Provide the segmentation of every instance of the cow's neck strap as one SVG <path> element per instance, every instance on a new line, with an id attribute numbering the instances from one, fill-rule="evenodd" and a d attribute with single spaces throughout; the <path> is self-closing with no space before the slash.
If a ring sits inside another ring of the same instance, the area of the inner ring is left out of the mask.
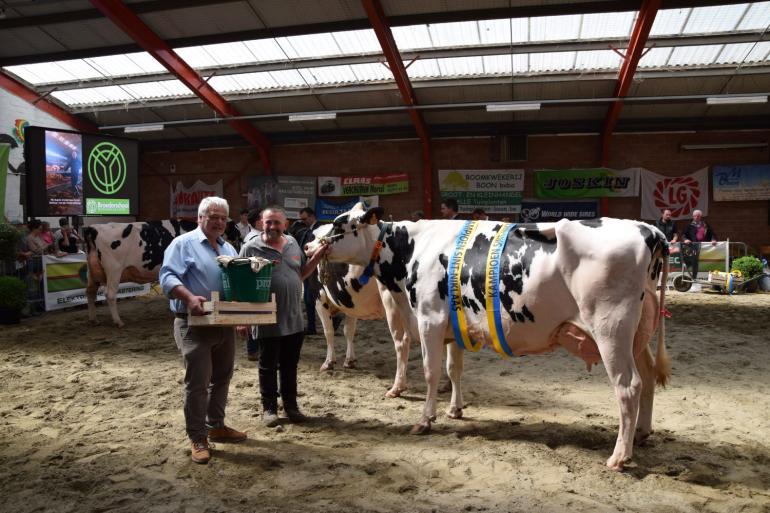
<path id="1" fill-rule="evenodd" d="M 379 257 L 380 252 L 384 244 L 384 239 L 385 235 L 389 230 L 392 225 L 392 223 L 379 222 L 380 231 L 371 254 L 370 260 L 358 280 L 361 285 L 366 285 L 374 272 L 374 266 Z"/>

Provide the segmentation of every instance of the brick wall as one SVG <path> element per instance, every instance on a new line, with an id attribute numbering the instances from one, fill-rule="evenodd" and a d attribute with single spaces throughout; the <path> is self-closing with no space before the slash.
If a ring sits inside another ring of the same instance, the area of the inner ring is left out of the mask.
<path id="1" fill-rule="evenodd" d="M 275 146 L 272 151 L 273 174 L 278 175 L 316 176 L 321 175 L 377 174 L 407 172 L 410 176 L 410 193 L 380 197 L 380 204 L 396 219 L 408 218 L 410 211 L 423 208 L 423 175 L 420 143 L 415 141 L 375 141 Z M 169 215 L 169 186 L 179 180 L 188 186 L 198 179 L 211 183 L 222 178 L 225 185 L 224 194 L 234 212 L 244 207 L 247 177 L 262 173 L 256 150 L 244 147 L 224 150 L 143 154 L 140 175 L 141 202 L 140 218 L 163 218 Z M 717 164 L 750 164 L 770 162 L 769 149 L 697 150 L 680 150 L 681 144 L 700 144 L 766 142 L 770 139 L 770 131 L 728 132 L 613 135 L 608 167 L 617 169 L 643 167 L 663 175 L 680 176 Z M 527 161 L 512 163 L 493 162 L 490 153 L 490 138 L 447 139 L 432 141 L 434 169 L 489 169 L 522 168 L 526 170 L 524 197 L 534 197 L 532 170 L 540 168 L 594 167 L 599 164 L 600 136 L 530 136 Z M 745 242 L 754 247 L 770 244 L 769 201 L 714 202 L 709 190 L 709 220 L 721 239 Z M 642 201 L 638 198 L 609 199 L 607 216 L 638 219 Z M 440 203 L 437 181 L 433 176 L 433 211 L 436 216 Z M 170 172 L 171 163 L 175 165 L 175 173 Z"/>

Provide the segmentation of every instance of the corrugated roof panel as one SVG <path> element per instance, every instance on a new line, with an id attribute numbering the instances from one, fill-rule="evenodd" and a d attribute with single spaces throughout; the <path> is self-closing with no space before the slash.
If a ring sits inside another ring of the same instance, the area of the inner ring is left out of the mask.
<path id="1" fill-rule="evenodd" d="M 281 37 L 275 39 L 290 59 L 320 57 L 339 55 L 343 53 L 337 43 L 330 33 L 320 33 L 297 36 Z"/>
<path id="2" fill-rule="evenodd" d="M 480 44 L 479 27 L 476 21 L 469 21 L 465 22 L 437 23 L 428 25 L 429 30 L 434 47 L 451 47 L 477 45 Z"/>
<path id="3" fill-rule="evenodd" d="M 390 70 L 381 63 L 366 63 L 364 64 L 356 64 L 350 66 L 353 72 L 358 78 L 361 81 L 376 81 L 387 80 L 391 81 L 394 80 L 393 76 Z"/>
<path id="4" fill-rule="evenodd" d="M 167 81 L 127 84 L 120 86 L 133 97 L 137 99 L 152 99 L 172 97 L 192 96 L 194 94 L 178 80 L 165 80 Z"/>
<path id="5" fill-rule="evenodd" d="M 530 72 L 538 72 L 565 71 L 573 69 L 575 58 L 575 52 L 572 51 L 568 52 L 530 53 Z"/>
<path id="6" fill-rule="evenodd" d="M 620 12 L 616 13 L 603 13 L 587 14 L 583 15 L 582 25 L 580 29 L 580 39 L 609 38 L 615 38 L 630 37 L 632 25 L 636 17 L 636 12 Z"/>
<path id="7" fill-rule="evenodd" d="M 393 27 L 392 31 L 395 42 L 397 46 L 400 50 L 409 50 L 429 48 L 434 47 L 428 29 L 426 25 L 416 25 L 414 26 Z"/>
<path id="8" fill-rule="evenodd" d="M 177 48 L 175 51 L 179 56 L 193 68 L 207 68 L 216 66 L 217 63 L 213 56 L 208 53 L 204 48 L 200 46 L 194 47 Z"/>
<path id="9" fill-rule="evenodd" d="M 358 80 L 349 65 L 342 65 L 340 66 L 331 66 L 308 68 L 299 69 L 299 71 L 309 84 L 325 85 L 349 83 L 356 83 Z"/>
<path id="10" fill-rule="evenodd" d="M 640 68 L 660 68 L 667 65 L 672 53 L 673 48 L 653 48 L 645 53 L 640 60 L 639 65 Z"/>
<path id="11" fill-rule="evenodd" d="M 104 103 L 112 103 L 135 100 L 130 94 L 119 86 L 105 86 L 107 87 L 88 88 L 65 91 L 56 91 L 51 94 L 69 106 L 82 105 L 94 105 Z"/>
<path id="12" fill-rule="evenodd" d="M 256 62 L 256 57 L 243 42 L 231 42 L 227 43 L 205 45 L 203 48 L 216 62 L 220 66 L 226 66 L 238 64 L 246 64 Z"/>
<path id="13" fill-rule="evenodd" d="M 56 63 L 56 66 L 63 70 L 68 74 L 80 80 L 94 78 L 99 78 L 103 76 L 100 70 L 91 65 L 87 60 L 77 59 L 72 60 L 62 61 Z M 59 77 L 60 82 L 64 77 Z M 119 58 L 123 56 L 115 56 Z"/>
<path id="14" fill-rule="evenodd" d="M 496 55 L 494 56 L 486 56 L 482 57 L 483 66 L 485 74 L 500 75 L 504 75 L 511 74 L 511 55 Z"/>
<path id="15" fill-rule="evenodd" d="M 576 70 L 606 70 L 619 69 L 622 61 L 619 55 L 610 50 L 597 50 L 593 51 L 578 51 L 576 56 L 575 67 Z"/>
<path id="16" fill-rule="evenodd" d="M 770 42 L 751 43 L 731 44 L 725 45 L 722 51 L 717 58 L 715 62 L 720 64 L 733 63 L 756 63 L 766 60 L 770 51 Z"/>
<path id="17" fill-rule="evenodd" d="M 407 69 L 408 76 L 413 79 L 419 79 L 440 77 L 441 75 L 440 69 L 436 59 L 418 59 Z"/>
<path id="18" fill-rule="evenodd" d="M 306 82 L 297 70 L 281 70 L 268 72 L 273 80 L 276 82 L 279 88 L 294 88 L 304 86 L 306 86 Z"/>
<path id="19" fill-rule="evenodd" d="M 680 47 L 674 48 L 669 61 L 669 65 L 674 66 L 687 66 L 711 64 L 718 55 L 722 45 L 705 45 L 703 46 L 698 46 Z"/>
<path id="20" fill-rule="evenodd" d="M 240 80 L 240 75 L 219 75 L 213 77 L 209 80 L 209 84 L 218 92 L 221 94 L 225 94 L 235 92 L 239 92 L 251 89 L 244 84 L 241 84 Z"/>
<path id="21" fill-rule="evenodd" d="M 482 57 L 459 57 L 457 58 L 444 58 L 436 59 L 440 69 L 442 77 L 471 76 L 484 75 L 483 62 Z"/>
<path id="22" fill-rule="evenodd" d="M 481 20 L 477 22 L 479 31 L 481 44 L 494 44 L 509 43 L 511 40 L 511 24 L 509 19 L 501 19 L 497 20 Z"/>
<path id="23" fill-rule="evenodd" d="M 268 39 L 254 40 L 244 42 L 245 45 L 257 59 L 260 62 L 277 61 L 286 60 L 287 57 L 283 50 L 273 38 Z"/>
<path id="24" fill-rule="evenodd" d="M 581 15 L 563 15 L 561 16 L 554 16 L 536 17 L 530 18 L 530 41 L 549 41 L 577 39 L 580 27 Z"/>
<path id="25" fill-rule="evenodd" d="M 153 73 L 157 73 L 165 71 L 165 67 L 161 64 L 151 55 L 147 52 L 137 52 L 135 53 L 125 54 L 127 58 L 131 60 L 135 65 L 142 69 L 144 74 Z M 94 58 L 93 60 L 100 59 L 98 58 Z"/>
<path id="26" fill-rule="evenodd" d="M 256 72 L 252 73 L 238 74 L 238 81 L 246 90 L 253 90 L 274 89 L 279 87 L 276 81 L 269 72 Z"/>
<path id="27" fill-rule="evenodd" d="M 747 4 L 737 4 L 735 5 L 729 5 L 702 7 L 694 8 L 692 13 L 682 31 L 683 34 L 691 34 L 734 31 L 737 26 L 741 17 L 747 9 Z"/>
<path id="28" fill-rule="evenodd" d="M 683 8 L 679 9 L 661 9 L 657 14 L 652 28 L 650 33 L 650 37 L 680 34 L 689 14 L 692 9 L 688 8 Z"/>
<path id="29" fill-rule="evenodd" d="M 372 29 L 359 30 L 334 32 L 332 34 L 338 45 L 342 50 L 343 54 L 348 55 L 371 53 L 381 53 L 381 48 L 375 33 Z"/>
<path id="30" fill-rule="evenodd" d="M 77 80 L 77 77 L 68 71 L 65 65 L 72 61 L 58 61 L 60 62 L 42 63 L 14 66 L 9 66 L 4 68 L 30 84 L 35 85 L 53 83 L 73 80 Z M 100 75 L 94 70 L 98 77 Z"/>
<path id="31" fill-rule="evenodd" d="M 146 70 L 132 58 L 135 54 L 124 54 L 90 58 L 84 60 L 100 72 L 97 76 L 113 77 L 118 76 L 140 75 L 152 72 Z"/>
<path id="32" fill-rule="evenodd" d="M 770 26 L 770 2 L 766 1 L 767 2 L 758 2 L 751 4 L 748 11 L 738 26 L 738 30 L 759 30 Z"/>

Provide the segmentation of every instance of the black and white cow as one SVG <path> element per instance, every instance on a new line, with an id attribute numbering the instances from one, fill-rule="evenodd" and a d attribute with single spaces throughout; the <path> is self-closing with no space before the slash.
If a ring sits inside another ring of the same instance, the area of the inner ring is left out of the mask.
<path id="1" fill-rule="evenodd" d="M 87 295 L 89 320 L 96 323 L 96 297 L 99 285 L 105 284 L 105 294 L 113 322 L 120 327 L 125 326 L 118 313 L 116 297 L 120 282 L 148 283 L 157 281 L 165 250 L 173 239 L 188 229 L 194 229 L 197 224 L 184 222 L 184 227 L 176 220 L 142 222 L 94 224 L 83 229 L 83 233 L 87 246 L 88 283 L 86 291 Z"/>
<path id="2" fill-rule="evenodd" d="M 604 218 L 593 221 L 568 221 L 520 226 L 510 231 L 500 257 L 499 277 L 500 329 L 504 340 L 513 356 L 549 352 L 561 346 L 586 361 L 588 366 L 603 361 L 620 406 L 620 427 L 614 451 L 606 464 L 618 471 L 632 455 L 633 442 L 645 439 L 651 432 L 653 395 L 656 382 L 664 386 L 671 372 L 665 347 L 662 318 L 664 291 L 657 298 L 656 287 L 660 273 L 667 274 L 667 245 L 662 232 L 641 222 Z M 382 223 L 382 209 L 367 210 L 360 204 L 336 219 L 330 237 L 311 242 L 305 250 L 312 255 L 323 243 L 332 244 L 329 260 L 365 266 L 373 257 L 378 236 L 384 245 L 375 260 L 374 275 L 389 291 L 412 336 L 421 340 L 427 395 L 422 417 L 411 432 L 427 433 L 436 415 L 436 398 L 444 342 L 455 338 L 450 312 L 449 264 L 465 222 L 452 220 Z M 462 310 L 466 325 L 463 335 L 482 345 L 492 345 L 485 277 L 490 245 L 503 224 L 492 221 L 481 221 L 475 232 L 467 238 L 467 252 L 459 269 Z M 453 384 L 448 416 L 456 418 L 462 417 L 461 381 L 463 350 L 453 340 L 449 345 L 447 371 Z M 657 352 L 654 358 L 648 344 L 659 323 Z"/>

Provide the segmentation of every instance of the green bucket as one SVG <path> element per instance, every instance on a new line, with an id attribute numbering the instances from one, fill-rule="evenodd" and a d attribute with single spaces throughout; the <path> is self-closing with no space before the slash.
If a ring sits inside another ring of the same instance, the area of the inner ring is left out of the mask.
<path id="1" fill-rule="evenodd" d="M 254 302 L 269 302 L 272 270 L 272 264 L 266 265 L 257 273 L 252 272 L 250 261 L 246 258 L 237 258 L 232 260 L 227 267 L 221 266 L 221 274 L 225 301 Z"/>

